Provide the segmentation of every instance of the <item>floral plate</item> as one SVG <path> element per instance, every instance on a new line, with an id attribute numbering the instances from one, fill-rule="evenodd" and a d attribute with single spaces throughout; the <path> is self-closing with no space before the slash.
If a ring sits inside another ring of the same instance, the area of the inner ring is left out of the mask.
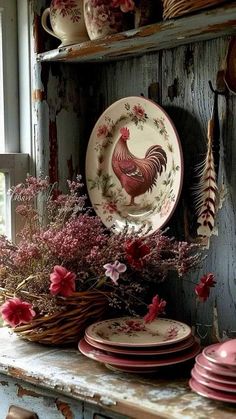
<path id="1" fill-rule="evenodd" d="M 192 336 L 180 342 L 173 345 L 159 346 L 157 348 L 152 346 L 149 348 L 124 347 L 118 347 L 100 343 L 85 336 L 85 341 L 94 347 L 108 352 L 113 353 L 124 355 L 141 356 L 164 355 L 172 353 L 182 352 L 184 350 L 192 346 L 196 339 Z"/>
<path id="2" fill-rule="evenodd" d="M 91 134 L 87 150 L 86 161 L 86 179 L 88 192 L 93 206 L 96 212 L 106 226 L 118 232 L 123 230 L 126 225 L 142 234 L 149 234 L 165 225 L 173 213 L 177 204 L 181 190 L 183 174 L 183 158 L 179 138 L 173 123 L 162 108 L 151 101 L 142 97 L 127 97 L 119 100 L 106 109 L 95 125 Z"/>
<path id="3" fill-rule="evenodd" d="M 191 330 L 189 326 L 183 323 L 174 320 L 163 318 L 157 319 L 150 323 L 145 323 L 143 318 L 129 317 L 122 317 L 98 322 L 93 324 L 86 329 L 85 334 L 90 340 L 115 346 L 138 347 L 143 347 L 160 346 L 170 344 L 175 344 L 178 342 L 188 338 L 191 334 Z"/>
<path id="4" fill-rule="evenodd" d="M 124 367 L 133 367 L 141 369 L 147 367 L 153 368 L 171 365 L 184 362 L 193 358 L 198 354 L 200 350 L 200 346 L 197 342 L 190 348 L 180 354 L 172 354 L 168 356 L 161 357 L 141 358 L 143 357 L 138 358 L 126 357 L 122 357 L 114 354 L 110 354 L 103 351 L 97 349 L 88 344 L 83 338 L 79 343 L 79 349 L 82 354 L 94 360 L 107 364 Z"/>

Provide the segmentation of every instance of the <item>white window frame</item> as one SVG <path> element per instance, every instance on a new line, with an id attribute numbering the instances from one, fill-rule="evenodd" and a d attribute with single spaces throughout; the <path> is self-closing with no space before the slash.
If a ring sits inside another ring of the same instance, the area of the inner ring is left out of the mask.
<path id="1" fill-rule="evenodd" d="M 2 67 L 3 87 L 3 127 L 5 142 L 5 152 L 9 153 L 20 152 L 19 137 L 19 111 L 18 100 L 19 96 L 18 91 L 18 65 L 17 42 L 17 15 L 16 0 L 0 0 L 1 25 L 2 27 L 2 53 L 3 57 L 1 57 L 3 65 Z"/>
<path id="2" fill-rule="evenodd" d="M 32 153 L 31 128 L 31 108 L 30 59 L 30 48 L 28 16 L 28 0 L 0 0 L 0 6 L 2 33 L 2 64 L 3 92 L 3 117 L 5 148 L 4 152 L 0 153 L 0 171 L 6 174 L 6 190 L 10 187 L 24 181 L 29 170 L 29 158 Z M 14 206 L 8 195 L 7 200 L 6 219 L 7 235 L 14 241 L 20 226 L 19 221 L 15 215 Z"/>

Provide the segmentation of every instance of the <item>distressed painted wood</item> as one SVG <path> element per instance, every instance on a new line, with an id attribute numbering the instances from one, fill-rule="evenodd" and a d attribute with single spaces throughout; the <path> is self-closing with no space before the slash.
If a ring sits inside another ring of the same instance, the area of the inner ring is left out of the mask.
<path id="1" fill-rule="evenodd" d="M 94 91 L 94 106 L 102 112 L 109 105 L 120 98 L 131 95 L 143 95 L 147 97 L 150 93 L 149 86 L 158 81 L 159 87 L 159 102 L 173 119 L 180 137 L 184 152 L 185 170 L 185 176 L 183 193 L 178 206 L 169 225 L 172 233 L 180 240 L 194 240 L 192 236 L 196 223 L 194 223 L 194 211 L 192 187 L 197 180 L 195 169 L 197 164 L 203 159 L 206 148 L 206 138 L 207 122 L 210 117 L 213 104 L 213 97 L 208 84 L 209 79 L 215 85 L 217 71 L 221 68 L 227 51 L 228 37 L 201 43 L 197 43 L 118 62 L 114 62 L 90 67 L 89 79 Z M 235 167 L 234 163 L 236 150 L 234 139 L 236 133 L 235 110 L 236 96 L 230 95 L 226 98 L 219 98 L 219 111 L 222 131 L 221 162 L 220 166 L 219 183 L 220 188 L 223 184 L 228 193 L 223 206 L 217 217 L 218 236 L 211 238 L 210 248 L 206 253 L 206 259 L 200 269 L 184 279 L 178 279 L 171 277 L 162 285 L 153 286 L 153 292 L 157 292 L 168 300 L 167 315 L 195 326 L 196 332 L 205 344 L 218 340 L 236 336 L 236 304 L 235 281 L 236 270 L 235 247 L 236 243 L 235 226 Z M 194 287 L 201 275 L 208 272 L 214 272 L 217 280 L 217 285 L 207 303 L 196 306 Z M 188 213 L 188 232 L 184 222 L 184 215 Z"/>
<path id="2" fill-rule="evenodd" d="M 235 168 L 232 164 L 236 156 L 235 144 L 232 140 L 236 132 L 235 118 L 232 117 L 235 112 L 236 97 L 229 94 L 228 98 L 219 98 L 219 111 L 221 130 L 221 152 L 219 178 L 219 189 L 224 184 L 227 194 L 223 207 L 219 212 L 216 220 L 218 235 L 213 237 L 210 242 L 210 248 L 206 253 L 206 259 L 202 267 L 186 279 L 196 282 L 201 275 L 207 272 L 214 272 L 217 280 L 216 289 L 211 293 L 211 297 L 206 304 L 199 304 L 197 308 L 194 302 L 193 285 L 187 281 L 177 282 L 174 288 L 169 285 L 168 299 L 176 306 L 173 312 L 174 316 L 180 316 L 187 321 L 196 324 L 197 331 L 203 342 L 208 342 L 216 338 L 223 338 L 236 336 L 236 297 L 235 278 L 236 232 L 235 205 L 236 191 L 231 180 L 235 175 Z M 210 79 L 215 87 L 217 71 L 222 68 L 226 54 L 228 42 L 228 38 L 220 38 L 214 41 L 178 48 L 174 51 L 164 51 L 162 58 L 162 104 L 172 118 L 178 130 L 184 150 L 185 171 L 184 194 L 181 202 L 191 215 L 194 211 L 192 187 L 197 180 L 195 169 L 198 163 L 203 160 L 206 147 L 207 122 L 211 117 L 214 98 L 208 83 Z M 169 98 L 169 86 L 173 83 L 173 79 L 177 79 L 177 97 Z M 214 330 L 214 314 L 218 316 L 215 326 L 218 330 Z M 191 229 L 192 216 L 190 216 L 189 221 Z M 226 171 L 230 173 L 230 177 L 226 176 Z M 230 163 L 230 169 L 226 169 Z M 178 300 L 178 306 L 174 302 Z"/>
<path id="3" fill-rule="evenodd" d="M 156 375 L 147 377 L 143 376 L 111 372 L 102 365 L 86 358 L 76 350 L 70 349 L 51 349 L 23 341 L 14 335 L 10 335 L 6 329 L 0 329 L 0 372 L 1 376 L 0 389 L 4 388 L 6 392 L 11 393 L 12 380 L 9 380 L 9 376 L 13 379 L 21 380 L 21 385 L 18 380 L 15 386 L 19 404 L 24 395 L 25 398 L 22 406 L 27 407 L 27 399 L 31 407 L 35 405 L 35 401 L 40 400 L 40 395 L 44 395 L 44 406 L 48 405 L 52 412 L 56 409 L 60 412 L 58 408 L 58 400 L 73 407 L 74 412 L 75 401 L 84 401 L 90 404 L 85 406 L 86 419 L 92 418 L 91 412 L 96 413 L 96 406 L 103 408 L 97 411 L 115 419 L 117 413 L 124 417 L 139 419 L 169 418 L 178 419 L 185 417 L 189 419 L 198 419 L 206 417 L 217 419 L 231 419 L 235 418 L 236 407 L 222 403 L 216 403 L 201 397 L 191 391 L 188 387 L 187 381 L 190 374 L 190 368 L 176 367 L 172 371 L 166 372 L 162 370 Z M 64 415 L 67 419 L 80 419 L 80 410 L 74 416 Z M 38 417 L 46 417 L 54 418 L 53 414 L 49 416 L 49 409 L 46 416 L 42 414 Z M 27 389 L 29 384 L 33 384 L 34 388 Z M 176 378 L 180 373 L 184 378 Z M 57 415 L 58 419 L 63 415 Z M 67 402 L 69 397 L 71 403 Z"/>
<path id="4" fill-rule="evenodd" d="M 121 97 L 137 95 L 152 96 L 150 86 L 154 86 L 155 98 L 167 111 L 175 123 L 180 136 L 184 151 L 185 169 L 185 178 L 183 194 L 170 224 L 170 231 L 179 239 L 192 240 L 194 235 L 193 199 L 191 190 L 194 180 L 194 168 L 204 155 L 207 123 L 210 116 L 214 98 L 208 86 L 208 79 L 215 85 L 216 73 L 222 66 L 226 53 L 229 37 L 221 37 L 216 39 L 203 42 L 198 42 L 172 49 L 149 53 L 123 60 L 97 64 L 85 64 L 61 62 L 52 63 L 36 61 L 36 56 L 32 51 L 33 61 L 33 108 L 36 172 L 49 173 L 52 181 L 58 180 L 62 189 L 65 184 L 65 180 L 77 172 L 84 174 L 84 164 L 87 143 L 94 123 L 105 108 Z M 224 183 L 227 194 L 223 207 L 217 217 L 218 236 L 212 238 L 206 259 L 200 269 L 182 280 L 170 278 L 163 284 L 153 285 L 153 292 L 157 292 L 168 300 L 167 315 L 193 325 L 204 343 L 236 336 L 236 244 L 235 213 L 236 197 L 235 192 L 236 170 L 235 166 L 236 104 L 236 96 L 229 94 L 227 98 L 220 98 L 219 105 L 222 131 L 221 160 L 219 182 Z M 216 274 L 217 284 L 209 301 L 196 307 L 194 292 L 194 285 L 202 274 L 210 271 Z M 33 9 L 35 14 L 32 20 L 32 33 L 34 52 L 42 51 L 43 47 L 39 41 L 40 37 L 39 26 L 35 24 L 41 11 L 46 6 L 45 1 L 34 1 L 35 5 Z M 228 11 L 235 8 L 235 3 L 227 6 Z M 196 15 L 184 19 L 198 19 Z M 188 222 L 186 227 L 186 213 Z"/>
<path id="5" fill-rule="evenodd" d="M 117 59 L 152 51 L 175 47 L 193 42 L 216 38 L 220 36 L 232 34 L 236 32 L 236 3 L 231 4 L 227 4 L 222 7 L 178 19 L 172 20 L 151 25 L 106 37 L 106 38 L 67 47 L 61 47 L 55 50 L 39 54 L 38 61 L 74 61 L 79 62 L 90 61 L 97 61 Z"/>

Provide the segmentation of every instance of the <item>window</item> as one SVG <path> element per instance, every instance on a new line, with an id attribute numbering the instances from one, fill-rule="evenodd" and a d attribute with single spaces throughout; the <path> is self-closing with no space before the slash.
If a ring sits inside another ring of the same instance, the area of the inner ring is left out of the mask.
<path id="1" fill-rule="evenodd" d="M 18 51 L 17 10 L 17 0 L 0 0 L 0 232 L 8 235 L 9 237 L 14 238 L 17 227 L 17 221 L 14 217 L 14 212 L 7 191 L 11 185 L 21 182 L 25 177 L 28 170 L 28 154 L 21 153 L 19 111 L 19 59 L 20 55 Z"/>

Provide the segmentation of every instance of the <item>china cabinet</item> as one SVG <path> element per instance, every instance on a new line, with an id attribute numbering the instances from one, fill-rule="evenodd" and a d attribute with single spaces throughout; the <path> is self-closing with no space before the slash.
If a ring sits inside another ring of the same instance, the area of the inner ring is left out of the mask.
<path id="1" fill-rule="evenodd" d="M 31 37 L 32 103 L 32 127 L 34 146 L 33 162 L 36 166 L 37 173 L 48 173 L 52 182 L 58 181 L 61 189 L 65 187 L 65 180 L 77 173 L 85 174 L 85 157 L 87 145 L 92 128 L 103 110 L 118 99 L 128 96 L 143 96 L 151 99 L 161 105 L 172 119 L 177 129 L 183 148 L 185 172 L 182 195 L 169 225 L 171 234 L 182 240 L 194 240 L 194 209 L 192 192 L 196 177 L 195 167 L 202 159 L 206 150 L 206 139 L 207 123 L 211 116 L 214 98 L 208 81 L 215 87 L 217 72 L 223 68 L 230 38 L 236 34 L 236 2 L 230 2 L 216 9 L 212 9 L 178 19 L 166 21 L 76 45 L 58 47 L 59 43 L 41 28 L 41 15 L 51 2 L 44 0 L 30 0 L 29 4 Z M 125 416 L 139 418 L 165 417 L 176 418 L 184 417 L 180 408 L 187 409 L 188 417 L 205 417 L 212 414 L 215 419 L 223 417 L 234 418 L 235 411 L 219 406 L 195 396 L 186 389 L 186 381 L 176 380 L 177 393 L 171 388 L 171 396 L 167 390 L 172 384 L 156 380 L 149 384 L 145 378 L 132 378 L 108 372 L 102 367 L 74 352 L 48 350 L 15 341 L 15 358 L 4 363 L 5 356 L 0 353 L 1 392 L 12 394 L 13 389 L 17 389 L 19 405 L 26 409 L 25 397 L 35 401 L 35 394 L 40 390 L 44 409 L 57 401 L 57 412 L 47 417 L 84 418 L 117 418 Z M 211 239 L 204 261 L 198 270 L 181 279 L 173 277 L 158 285 L 158 294 L 168 301 L 167 316 L 193 325 L 203 344 L 223 339 L 236 337 L 236 188 L 236 170 L 234 162 L 236 155 L 235 137 L 236 133 L 236 96 L 226 91 L 225 95 L 219 96 L 220 137 L 220 160 L 218 180 L 222 195 L 222 207 L 217 214 L 216 233 Z M 214 272 L 218 283 L 207 303 L 196 306 L 194 285 L 205 272 Z M 55 360 L 58 355 L 61 364 L 55 364 L 55 375 L 40 374 L 40 383 L 35 369 L 39 359 Z M 32 369 L 30 375 L 22 364 L 20 358 L 21 350 L 32 357 Z M 95 404 L 103 407 L 101 411 L 94 410 L 90 403 Z M 76 376 L 82 380 L 73 387 L 73 381 Z M 204 404 L 207 410 L 196 416 Z M 171 397 L 171 413 L 166 406 Z M 117 391 L 111 395 L 111 389 L 117 386 Z M 74 406 L 70 409 L 66 407 L 69 402 Z M 13 404 L 13 398 L 9 396 L 8 402 Z M 51 395 L 47 394 L 46 388 L 50 388 Z"/>

